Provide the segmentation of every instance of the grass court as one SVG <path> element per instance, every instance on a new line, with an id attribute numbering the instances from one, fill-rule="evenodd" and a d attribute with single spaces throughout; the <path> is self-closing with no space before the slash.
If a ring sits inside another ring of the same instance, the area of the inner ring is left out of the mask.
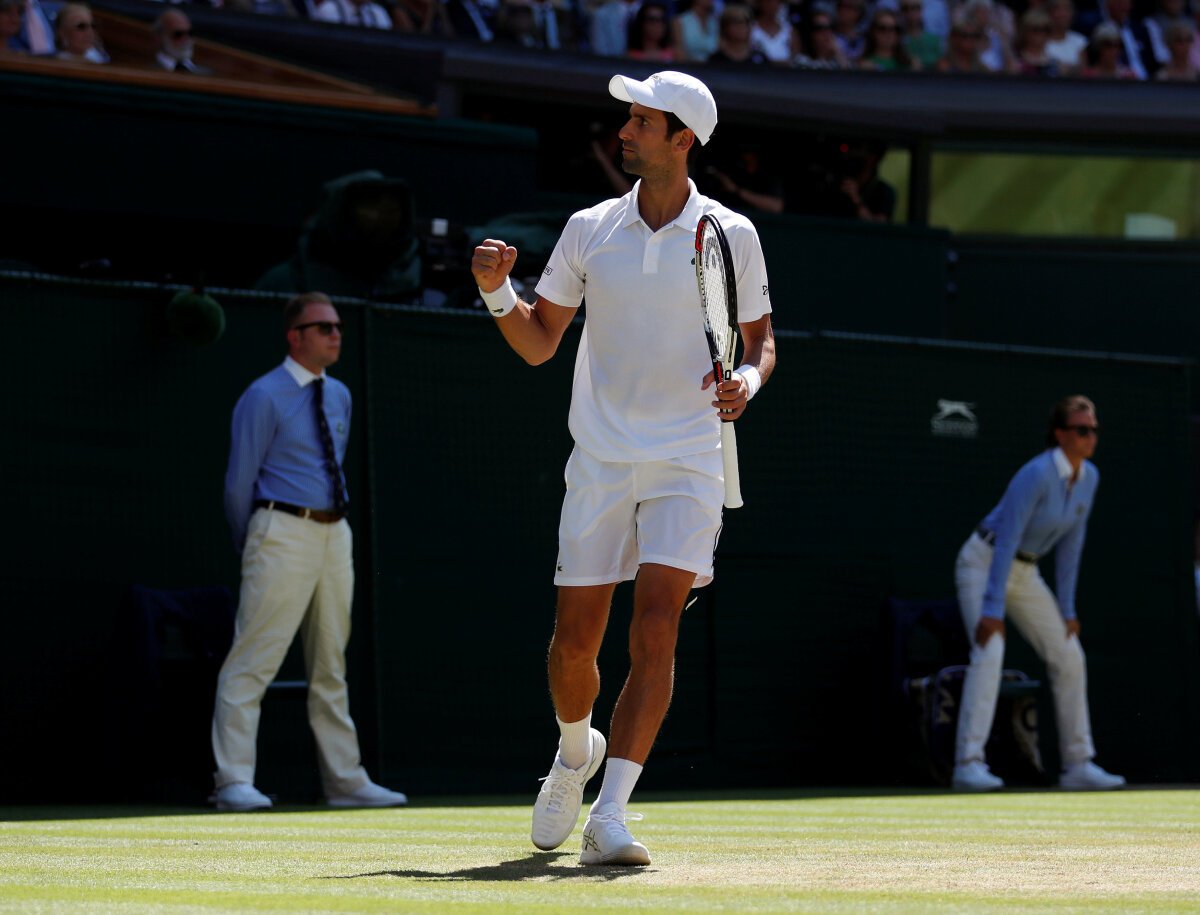
<path id="1" fill-rule="evenodd" d="M 654 862 L 647 868 L 583 868 L 577 865 L 580 829 L 556 852 L 538 852 L 528 841 L 530 798 L 418 799 L 407 809 L 348 811 L 282 805 L 268 814 L 220 814 L 180 808 L 0 808 L 0 911 L 143 912 L 781 912 L 1200 912 L 1200 789 L 1133 789 L 1108 793 L 1012 792 L 971 797 L 935 791 L 818 790 L 635 796 L 631 809 L 646 816 L 630 828 L 649 848 Z"/>

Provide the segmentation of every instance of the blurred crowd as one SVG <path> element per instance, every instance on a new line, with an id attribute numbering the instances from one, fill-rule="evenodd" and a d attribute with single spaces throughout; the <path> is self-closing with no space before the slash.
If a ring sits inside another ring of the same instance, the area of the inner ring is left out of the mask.
<path id="1" fill-rule="evenodd" d="M 1195 81 L 1200 73 L 1200 0 L 962 0 L 750 0 L 744 3 L 721 0 L 199 0 L 200 5 L 361 27 L 673 64 L 708 63 L 737 66 L 1028 75 L 1149 80 Z M 86 3 L 0 0 L 0 47 L 9 52 L 41 54 L 101 63 L 108 61 Z M 185 45 L 190 45 L 190 24 L 185 21 L 156 24 L 162 43 L 159 65 L 175 70 Z"/>

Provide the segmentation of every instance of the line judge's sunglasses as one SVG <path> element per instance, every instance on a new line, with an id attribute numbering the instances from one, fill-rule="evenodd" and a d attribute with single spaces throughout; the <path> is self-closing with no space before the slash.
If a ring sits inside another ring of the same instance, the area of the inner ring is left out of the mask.
<path id="1" fill-rule="evenodd" d="M 316 321 L 295 325 L 290 329 L 301 331 L 313 327 L 317 328 L 319 333 L 324 336 L 329 336 L 336 330 L 340 335 L 343 331 L 343 323 L 339 321 L 335 322 L 329 321 Z"/>
<path id="2" fill-rule="evenodd" d="M 1077 435 L 1085 438 L 1094 435 L 1099 436 L 1101 429 L 1100 424 L 1094 425 L 1079 424 L 1077 425 L 1071 425 L 1060 427 L 1073 432 Z"/>

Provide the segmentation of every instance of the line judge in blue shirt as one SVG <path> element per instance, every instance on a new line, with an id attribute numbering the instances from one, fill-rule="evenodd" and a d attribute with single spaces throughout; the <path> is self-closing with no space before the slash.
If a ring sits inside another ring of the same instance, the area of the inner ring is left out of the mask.
<path id="1" fill-rule="evenodd" d="M 1093 402 L 1077 394 L 1058 401 L 1052 411 L 1047 434 L 1047 449 L 1024 465 L 1012 479 L 999 504 L 987 516 L 959 552 L 955 569 L 958 598 L 971 647 L 959 714 L 953 788 L 985 792 L 1005 786 L 986 766 L 983 751 L 993 723 L 1004 655 L 1006 613 L 1046 663 L 1054 698 L 1063 766 L 1059 787 L 1074 789 L 1110 789 L 1125 785 L 1125 779 L 1096 766 L 1086 694 L 1086 672 L 1074 602 L 1079 563 L 1089 517 L 1100 476 L 1091 461 L 1100 431 Z M 1053 594 L 1039 573 L 1037 561 L 1056 549 L 1056 590 Z"/>
<path id="2" fill-rule="evenodd" d="M 308 714 L 317 749 L 321 777 L 328 804 L 338 807 L 385 807 L 406 804 L 406 796 L 372 783 L 361 763 L 356 729 L 349 714 L 344 652 L 349 638 L 353 584 L 352 537 L 346 514 L 348 499 L 342 466 L 349 434 L 351 399 L 348 388 L 324 372 L 340 355 L 342 324 L 330 298 L 316 291 L 293 297 L 283 312 L 289 354 L 281 365 L 252 383 L 235 406 L 224 502 L 236 547 L 242 555 L 242 583 L 233 644 L 219 674 L 212 733 L 216 764 L 214 801 L 219 810 L 240 811 L 270 808 L 273 802 L 254 786 L 257 735 L 261 702 L 298 630 L 302 635 L 308 680 Z"/>

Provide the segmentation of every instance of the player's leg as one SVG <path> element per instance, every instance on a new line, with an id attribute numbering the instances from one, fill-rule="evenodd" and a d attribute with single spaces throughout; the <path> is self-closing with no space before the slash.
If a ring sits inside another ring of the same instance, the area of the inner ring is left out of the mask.
<path id="1" fill-rule="evenodd" d="M 956 588 L 960 610 L 970 647 L 969 662 L 964 679 L 957 726 L 955 758 L 952 786 L 959 790 L 992 790 L 1003 787 L 1003 781 L 992 773 L 986 765 L 984 749 L 992 728 L 998 696 L 1006 640 L 999 634 L 994 634 L 984 646 L 977 645 L 975 631 L 982 614 L 982 604 L 991 565 L 992 549 L 974 533 L 959 551 L 955 568 Z"/>
<path id="2" fill-rule="evenodd" d="M 585 827 L 581 863 L 643 865 L 651 861 L 645 846 L 635 841 L 626 827 L 628 801 L 669 707 L 673 685 L 675 649 L 685 602 L 692 588 L 708 584 L 713 575 L 713 557 L 722 522 L 723 481 L 721 452 L 714 452 L 636 465 L 638 558 L 641 563 L 635 587 L 633 616 L 629 634 L 630 672 L 617 703 L 610 730 L 610 750 L 600 794 L 592 806 Z"/>
<path id="3" fill-rule="evenodd" d="M 1124 779 L 1105 771 L 1091 762 L 1095 754 L 1089 715 L 1085 656 L 1078 637 L 1068 634 L 1056 599 L 1035 565 L 1027 564 L 1014 575 L 1009 611 L 1013 622 L 1046 664 L 1054 701 L 1063 773 L 1059 785 L 1069 788 L 1114 788 L 1124 784 Z"/>
<path id="4" fill-rule="evenodd" d="M 609 747 L 610 765 L 614 757 L 644 765 L 670 705 L 673 686 L 675 652 L 681 615 L 696 577 L 695 571 L 649 563 L 641 567 L 635 586 L 634 609 L 629 635 L 630 672 L 614 709 L 610 731 Z"/>
<path id="5" fill-rule="evenodd" d="M 548 677 L 560 735 L 559 747 L 534 806 L 531 838 L 536 847 L 547 850 L 560 846 L 574 829 L 581 809 L 584 787 L 600 768 L 607 747 L 603 735 L 591 725 L 591 710 L 599 689 L 599 672 L 596 664 L 616 583 L 636 575 L 636 540 L 631 465 L 599 461 L 577 448 L 568 462 L 565 474 L 567 488 L 559 528 L 559 551 L 555 581 L 558 587 L 555 629 L 548 655 Z"/>
<path id="6" fill-rule="evenodd" d="M 567 839 L 577 824 L 586 784 L 598 771 L 605 755 L 606 743 L 602 734 L 590 725 L 592 708 L 599 691 L 599 673 L 596 661 L 606 627 L 615 584 L 587 586 L 559 586 L 555 628 L 548 655 L 548 680 L 560 733 L 559 748 L 534 805 L 531 838 L 535 846 L 544 850 L 556 848 Z"/>
<path id="7" fill-rule="evenodd" d="M 599 796 L 592 805 L 584 831 L 581 864 L 649 865 L 649 851 L 629 833 L 626 822 L 628 802 L 670 705 L 674 675 L 674 660 L 680 620 L 689 593 L 696 579 L 696 572 L 650 563 L 642 565 L 635 587 L 633 616 L 629 636 L 630 672 L 616 704 L 610 728 L 609 756 Z"/>
<path id="8" fill-rule="evenodd" d="M 270 806 L 270 801 L 253 788 L 256 760 L 256 744 L 262 697 L 275 676 L 296 633 L 314 590 L 323 546 L 303 528 L 315 524 L 286 514 L 259 508 L 250 519 L 243 556 L 241 584 L 234 641 L 218 676 L 212 735 L 216 768 L 215 779 L 217 808 L 224 810 L 258 809 Z"/>

